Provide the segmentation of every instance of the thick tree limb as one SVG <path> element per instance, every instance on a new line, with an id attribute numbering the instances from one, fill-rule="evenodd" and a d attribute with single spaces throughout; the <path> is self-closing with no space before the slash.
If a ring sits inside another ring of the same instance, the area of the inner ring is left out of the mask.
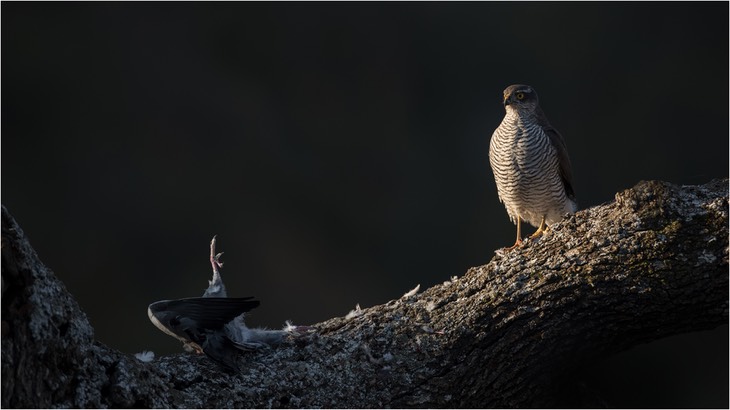
<path id="1" fill-rule="evenodd" d="M 241 355 L 241 374 L 229 375 L 204 357 L 178 353 L 146 364 L 94 341 L 92 327 L 68 291 L 39 260 L 13 218 L 2 208 L 2 406 L 12 407 L 512 407 L 564 405 L 559 394 L 572 386 L 565 376 L 580 363 L 617 352 L 643 342 L 678 333 L 711 328 L 728 323 L 728 179 L 697 186 L 679 186 L 658 182 L 644 182 L 616 195 L 616 201 L 579 212 L 559 224 L 541 240 L 495 258 L 486 265 L 470 269 L 463 277 L 355 314 L 316 324 L 317 334 L 293 340 L 275 349 Z"/>

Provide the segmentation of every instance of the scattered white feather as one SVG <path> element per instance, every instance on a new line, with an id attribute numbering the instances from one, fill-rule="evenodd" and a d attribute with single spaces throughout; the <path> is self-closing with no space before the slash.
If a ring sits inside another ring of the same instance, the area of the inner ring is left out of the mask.
<path id="1" fill-rule="evenodd" d="M 433 301 L 429 301 L 426 305 L 425 307 L 426 311 L 430 312 L 434 310 L 436 307 L 437 306 L 435 302 Z"/>
<path id="2" fill-rule="evenodd" d="M 294 325 L 290 322 L 292 321 L 287 320 L 286 322 L 285 320 L 285 325 L 282 330 L 288 332 L 294 332 L 297 330 L 297 326 Z"/>
<path id="3" fill-rule="evenodd" d="M 458 279 L 458 276 L 451 276 L 450 279 L 443 282 L 444 285 L 447 285 L 454 282 Z"/>
<path id="4" fill-rule="evenodd" d="M 244 321 L 244 314 L 241 314 L 225 325 L 224 328 L 226 335 L 239 349 L 246 350 L 254 350 L 271 347 L 277 344 L 284 340 L 285 336 L 289 333 L 286 329 L 282 330 L 271 330 L 264 328 L 251 328 L 247 327 Z"/>
<path id="5" fill-rule="evenodd" d="M 345 317 L 345 319 L 351 319 L 359 316 L 362 315 L 362 309 L 361 309 L 359 304 L 356 304 L 356 305 L 355 309 L 350 311 Z"/>
<path id="6" fill-rule="evenodd" d="M 420 289 L 420 285 L 419 283 L 416 287 L 406 293 L 401 297 L 405 298 L 410 297 L 416 295 Z"/>
<path id="7" fill-rule="evenodd" d="M 143 362 L 150 362 L 154 359 L 155 355 L 154 352 L 150 351 L 143 351 L 139 353 L 135 353 L 135 357 L 140 361 Z"/>

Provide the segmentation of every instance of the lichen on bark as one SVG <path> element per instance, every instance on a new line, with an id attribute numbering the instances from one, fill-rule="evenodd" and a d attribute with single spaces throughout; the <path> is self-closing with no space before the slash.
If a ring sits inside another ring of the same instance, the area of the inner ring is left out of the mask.
<path id="1" fill-rule="evenodd" d="M 226 373 L 204 357 L 187 354 L 167 356 L 146 364 L 94 341 L 93 331 L 80 307 L 48 268 L 42 264 L 6 208 L 2 208 L 2 405 L 6 407 L 367 407 L 543 407 L 587 404 L 578 400 L 570 374 L 580 364 L 667 335 L 716 327 L 728 321 L 728 182 L 726 178 L 700 186 L 677 186 L 657 181 L 644 182 L 617 194 L 613 202 L 583 210 L 553 226 L 548 235 L 510 252 L 498 253 L 490 262 L 419 293 L 413 292 L 388 302 L 314 325 L 318 332 L 288 341 L 276 348 L 241 355 L 241 374 Z"/>

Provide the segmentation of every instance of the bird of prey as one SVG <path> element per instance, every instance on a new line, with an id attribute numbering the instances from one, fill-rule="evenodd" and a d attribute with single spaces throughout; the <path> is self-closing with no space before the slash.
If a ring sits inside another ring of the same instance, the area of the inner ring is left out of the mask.
<path id="1" fill-rule="evenodd" d="M 517 237 L 514 245 L 507 250 L 513 249 L 522 243 L 521 230 L 521 221 L 525 221 L 539 229 L 529 238 L 537 238 L 547 230 L 547 226 L 560 221 L 565 214 L 575 212 L 577 208 L 573 187 L 571 166 L 565 142 L 556 129 L 551 126 L 541 108 L 536 91 L 531 86 L 518 84 L 507 87 L 503 94 L 503 102 L 506 113 L 502 121 L 493 134 L 490 143 L 489 157 L 497 188 L 499 199 L 503 203 L 512 222 L 517 225 Z"/>

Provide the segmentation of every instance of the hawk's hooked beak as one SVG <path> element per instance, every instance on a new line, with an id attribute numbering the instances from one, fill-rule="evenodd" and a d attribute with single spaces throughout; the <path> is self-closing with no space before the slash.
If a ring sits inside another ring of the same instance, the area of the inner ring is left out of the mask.
<path id="1" fill-rule="evenodd" d="M 508 97 L 505 97 L 503 102 L 504 106 L 506 106 L 510 105 L 510 96 L 506 96 Z"/>

